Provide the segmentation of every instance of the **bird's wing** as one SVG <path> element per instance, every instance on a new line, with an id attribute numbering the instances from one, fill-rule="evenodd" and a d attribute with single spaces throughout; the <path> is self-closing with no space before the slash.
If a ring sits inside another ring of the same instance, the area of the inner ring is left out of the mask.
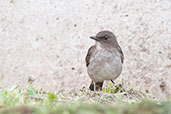
<path id="1" fill-rule="evenodd" d="M 118 46 L 117 49 L 119 52 L 121 57 L 121 61 L 123 64 L 124 59 L 124 55 L 120 46 Z"/>
<path id="2" fill-rule="evenodd" d="M 90 47 L 88 51 L 87 55 L 85 59 L 86 63 L 87 68 L 90 63 L 90 58 L 92 54 L 94 51 L 92 50 L 95 50 L 95 46 L 94 45 Z"/>

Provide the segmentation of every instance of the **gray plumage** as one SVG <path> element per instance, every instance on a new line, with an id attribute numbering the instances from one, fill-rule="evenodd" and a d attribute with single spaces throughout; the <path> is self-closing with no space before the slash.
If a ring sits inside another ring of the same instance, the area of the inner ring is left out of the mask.
<path id="1" fill-rule="evenodd" d="M 90 47 L 87 54 L 86 59 L 86 64 L 88 73 L 92 81 L 89 88 L 91 89 L 89 90 L 93 90 L 96 88 L 97 90 L 101 90 L 103 85 L 104 80 L 112 80 L 117 78 L 120 74 L 122 70 L 122 65 L 124 60 L 124 56 L 122 51 L 117 41 L 115 36 L 112 32 L 108 31 L 101 31 L 95 36 L 90 38 L 94 39 L 96 42 L 96 44 Z"/>

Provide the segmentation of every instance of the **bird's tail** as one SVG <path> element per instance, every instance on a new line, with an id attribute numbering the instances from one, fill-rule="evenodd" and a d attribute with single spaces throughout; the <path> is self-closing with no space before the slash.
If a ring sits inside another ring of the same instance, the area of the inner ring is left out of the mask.
<path id="1" fill-rule="evenodd" d="M 103 82 L 96 82 L 96 90 L 102 90 Z M 89 88 L 89 89 L 93 91 L 94 91 L 94 82 L 92 80 Z"/>

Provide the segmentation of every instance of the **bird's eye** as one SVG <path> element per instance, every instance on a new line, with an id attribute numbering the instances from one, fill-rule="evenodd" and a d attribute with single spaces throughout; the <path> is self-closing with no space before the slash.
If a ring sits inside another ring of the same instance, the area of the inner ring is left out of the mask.
<path id="1" fill-rule="evenodd" d="M 107 40 L 108 38 L 108 36 L 104 36 L 104 39 Z"/>

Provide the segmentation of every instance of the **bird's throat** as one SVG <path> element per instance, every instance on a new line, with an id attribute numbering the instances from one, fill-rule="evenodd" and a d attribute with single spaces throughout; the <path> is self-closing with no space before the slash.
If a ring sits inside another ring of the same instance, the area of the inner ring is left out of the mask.
<path id="1" fill-rule="evenodd" d="M 102 44 L 100 42 L 96 41 L 96 45 L 95 43 L 96 47 L 97 50 L 102 50 L 103 48 Z"/>

